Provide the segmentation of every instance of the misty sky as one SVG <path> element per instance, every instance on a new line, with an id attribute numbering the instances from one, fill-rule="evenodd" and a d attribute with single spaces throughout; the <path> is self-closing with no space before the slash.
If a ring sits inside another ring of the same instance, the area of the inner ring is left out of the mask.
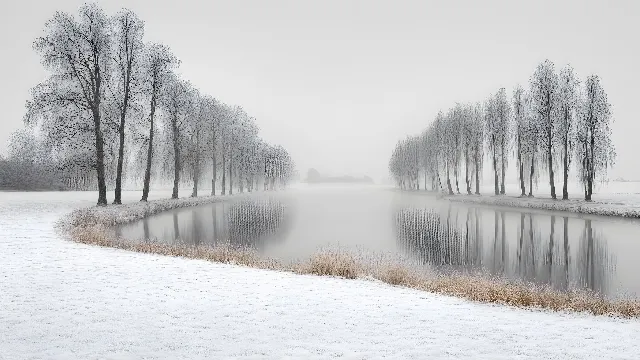
<path id="1" fill-rule="evenodd" d="M 388 158 L 397 140 L 424 129 L 440 109 L 445 110 L 457 102 L 483 100 L 500 87 L 506 87 L 509 94 L 516 82 L 525 85 L 539 62 L 549 57 L 558 68 L 570 62 L 582 80 L 591 73 L 599 74 L 614 111 L 613 139 L 618 153 L 617 165 L 610 175 L 640 179 L 637 144 L 640 127 L 636 107 L 640 96 L 637 86 L 640 82 L 640 1 L 384 1 L 362 0 L 284 1 L 280 0 L 230 1 L 110 1 L 97 1 L 111 15 L 124 6 L 133 9 L 146 23 L 146 39 L 166 43 L 182 61 L 180 72 L 198 88 L 229 104 L 240 104 L 257 119 L 263 138 L 270 142 L 282 144 L 289 150 L 303 175 L 310 166 L 331 174 L 371 175 L 376 181 L 387 175 Z M 0 122 L 0 153 L 6 153 L 6 140 L 11 132 L 20 127 L 30 88 L 46 77 L 31 44 L 56 9 L 75 13 L 82 0 L 8 1 L 0 3 Z"/>

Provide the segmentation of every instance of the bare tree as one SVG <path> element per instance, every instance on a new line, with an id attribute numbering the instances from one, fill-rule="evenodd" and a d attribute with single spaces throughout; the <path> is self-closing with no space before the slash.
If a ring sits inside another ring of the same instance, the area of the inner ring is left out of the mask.
<path id="1" fill-rule="evenodd" d="M 597 75 L 591 75 L 586 79 L 584 92 L 580 107 L 576 152 L 576 156 L 578 160 L 579 178 L 584 187 L 585 200 L 591 201 L 593 192 L 593 184 L 598 175 L 604 179 L 608 167 L 614 165 L 616 154 L 611 139 L 611 106 L 608 101 L 606 94 Z"/>
<path id="2" fill-rule="evenodd" d="M 125 129 L 126 119 L 132 97 L 132 86 L 137 87 L 141 76 L 139 69 L 143 48 L 144 22 L 137 17 L 132 11 L 124 9 L 113 18 L 114 36 L 114 62 L 115 66 L 117 83 L 113 88 L 119 110 L 120 120 L 118 127 L 119 141 L 115 187 L 114 204 L 121 204 L 122 177 L 124 157 L 125 137 Z"/>
<path id="3" fill-rule="evenodd" d="M 191 95 L 192 89 L 191 84 L 184 80 L 179 79 L 175 74 L 168 79 L 162 100 L 164 109 L 168 113 L 171 138 L 173 146 L 173 182 L 172 199 L 178 198 L 178 194 L 180 182 L 180 175 L 182 168 L 181 149 L 183 145 L 183 133 L 186 122 L 191 110 Z"/>
<path id="4" fill-rule="evenodd" d="M 568 65 L 560 71 L 559 80 L 557 111 L 560 113 L 557 116 L 557 122 L 558 128 L 556 140 L 561 153 L 563 168 L 563 191 L 562 200 L 568 199 L 568 183 L 569 169 L 573 152 L 573 148 L 575 140 L 575 118 L 578 98 L 577 97 L 577 92 L 579 85 L 578 81 L 571 66 Z"/>
<path id="5" fill-rule="evenodd" d="M 95 167 L 97 175 L 98 197 L 98 205 L 107 205 L 104 157 L 104 145 L 102 128 L 101 105 L 105 97 L 105 88 L 104 83 L 108 77 L 110 61 L 110 41 L 107 16 L 96 4 L 85 4 L 79 10 L 78 19 L 64 12 L 57 12 L 45 25 L 45 35 L 35 40 L 34 47 L 41 57 L 43 65 L 51 72 L 49 79 L 32 89 L 32 100 L 27 102 L 27 113 L 24 120 L 28 123 L 33 123 L 41 119 L 45 121 L 56 121 L 55 130 L 68 125 L 87 131 L 91 131 L 95 142 Z M 62 114 L 64 112 L 65 117 L 53 116 Z"/>
<path id="6" fill-rule="evenodd" d="M 523 144 L 523 139 L 526 135 L 525 108 L 524 89 L 518 84 L 513 91 L 513 106 L 516 149 L 516 154 L 518 170 L 518 176 L 520 184 L 521 196 L 526 196 L 523 151 L 524 153 Z"/>
<path id="7" fill-rule="evenodd" d="M 158 44 L 150 44 L 145 47 L 144 65 L 143 72 L 143 87 L 150 101 L 149 110 L 149 132 L 143 188 L 143 192 L 141 201 L 147 201 L 150 188 L 151 172 L 154 145 L 155 123 L 156 108 L 158 104 L 158 100 L 164 90 L 165 85 L 171 80 L 171 70 L 180 64 L 169 48 L 164 45 Z"/>
<path id="8" fill-rule="evenodd" d="M 499 182 L 499 170 L 497 162 L 500 155 L 501 143 L 501 136 L 503 129 L 501 129 L 499 120 L 497 98 L 493 95 L 486 101 L 485 108 L 485 125 L 488 143 L 488 148 L 492 158 L 492 166 L 494 173 L 494 189 L 495 195 L 500 195 Z"/>
<path id="9" fill-rule="evenodd" d="M 557 129 L 557 118 L 556 114 L 558 87 L 558 77 L 555 71 L 554 64 L 546 59 L 543 63 L 539 64 L 531 78 L 531 94 L 533 102 L 533 106 L 542 130 L 540 133 L 542 145 L 546 154 L 545 160 L 548 167 L 549 183 L 551 190 L 551 198 L 556 199 L 556 195 L 554 179 L 554 162 L 553 164 L 554 135 Z"/>
<path id="10" fill-rule="evenodd" d="M 495 101 L 497 121 L 498 139 L 500 148 L 499 152 L 501 161 L 501 175 L 500 194 L 505 194 L 505 181 L 506 167 L 508 163 L 507 155 L 510 144 L 510 127 L 509 123 L 510 115 L 510 107 L 508 102 L 505 88 L 500 88 L 496 95 Z"/>

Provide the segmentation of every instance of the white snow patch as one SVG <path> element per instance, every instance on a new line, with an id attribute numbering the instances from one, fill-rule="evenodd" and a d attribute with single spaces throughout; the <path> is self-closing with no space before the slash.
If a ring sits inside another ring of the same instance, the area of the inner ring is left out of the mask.
<path id="1" fill-rule="evenodd" d="M 0 199 L 0 358 L 13 359 L 309 359 L 345 358 L 350 359 L 516 359 L 640 359 L 640 322 L 579 314 L 563 314 L 473 303 L 463 300 L 361 280 L 352 280 L 298 275 L 87 246 L 62 240 L 53 231 L 53 223 L 74 207 L 85 203 L 77 200 L 20 202 L 18 198 Z"/>

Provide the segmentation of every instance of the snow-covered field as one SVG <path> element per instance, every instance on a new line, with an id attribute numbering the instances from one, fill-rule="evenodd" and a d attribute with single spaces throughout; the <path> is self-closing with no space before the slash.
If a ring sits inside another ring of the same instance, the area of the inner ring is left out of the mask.
<path id="1" fill-rule="evenodd" d="M 93 205 L 95 193 L 0 193 L 0 359 L 279 359 L 370 359 L 383 358 L 408 359 L 640 359 L 640 321 L 526 310 L 482 304 L 366 281 L 306 276 L 252 269 L 87 246 L 62 240 L 53 231 L 53 223 L 76 207 Z M 125 193 L 125 199 L 137 201 L 139 193 Z"/>

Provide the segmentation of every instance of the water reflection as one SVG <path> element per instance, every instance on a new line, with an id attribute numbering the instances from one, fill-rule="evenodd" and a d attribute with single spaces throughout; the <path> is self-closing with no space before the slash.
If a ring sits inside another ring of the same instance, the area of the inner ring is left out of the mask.
<path id="1" fill-rule="evenodd" d="M 608 253 L 607 242 L 602 232 L 594 231 L 592 221 L 555 215 L 539 214 L 494 209 L 445 206 L 440 209 L 403 208 L 397 211 L 394 216 L 396 239 L 406 255 L 417 257 L 420 262 L 445 271 L 460 271 L 468 273 L 482 272 L 497 276 L 548 285 L 560 290 L 567 290 L 571 288 L 586 288 L 605 295 L 614 295 L 610 283 L 611 277 L 615 275 L 615 259 Z"/>
<path id="2" fill-rule="evenodd" d="M 223 243 L 260 248 L 268 241 L 278 241 L 283 238 L 281 232 L 287 230 L 289 212 L 286 205 L 275 198 L 258 198 L 256 199 L 244 199 L 232 202 L 218 203 L 186 209 L 179 209 L 156 215 L 131 224 L 124 225 L 116 228 L 116 233 L 123 238 L 141 241 L 151 241 L 196 246 Z"/>

